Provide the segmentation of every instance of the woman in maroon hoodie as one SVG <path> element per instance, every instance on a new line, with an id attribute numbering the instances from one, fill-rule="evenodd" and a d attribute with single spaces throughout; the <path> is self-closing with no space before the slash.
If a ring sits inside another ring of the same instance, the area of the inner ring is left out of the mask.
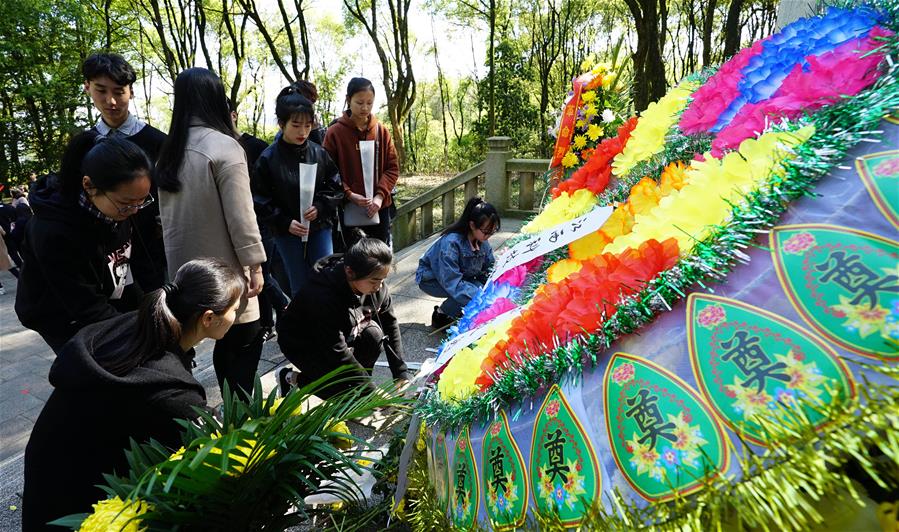
<path id="1" fill-rule="evenodd" d="M 362 224 L 345 218 L 341 221 L 345 229 L 358 226 L 366 235 L 390 244 L 392 193 L 399 177 L 399 166 L 396 151 L 387 127 L 380 125 L 372 112 L 375 95 L 375 90 L 371 82 L 364 78 L 353 78 L 348 84 L 346 96 L 347 109 L 341 117 L 327 129 L 323 145 L 338 167 L 347 202 L 354 204 L 365 211 L 364 215 L 371 219 L 378 214 L 378 223 L 374 225 Z M 367 195 L 363 176 L 360 141 L 374 141 L 374 180 L 371 197 Z M 344 230 L 345 236 L 354 232 Z M 354 242 L 345 242 L 348 248 Z"/>

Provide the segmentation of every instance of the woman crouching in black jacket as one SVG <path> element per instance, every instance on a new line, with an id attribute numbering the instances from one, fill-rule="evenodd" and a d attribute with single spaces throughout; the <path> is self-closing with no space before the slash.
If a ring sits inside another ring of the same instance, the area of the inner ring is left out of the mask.
<path id="1" fill-rule="evenodd" d="M 321 146 L 308 140 L 314 120 L 313 104 L 302 96 L 293 85 L 282 90 L 277 99 L 276 114 L 281 134 L 257 159 L 251 179 L 257 215 L 260 221 L 269 227 L 288 275 L 291 298 L 307 283 L 315 262 L 333 253 L 331 228 L 336 218 L 336 211 L 344 196 L 335 164 Z M 304 165 L 315 165 L 315 184 L 309 209 L 300 205 L 300 167 Z"/>
<path id="2" fill-rule="evenodd" d="M 397 380 L 409 380 L 410 376 L 403 360 L 403 348 L 399 325 L 393 310 L 389 291 L 384 281 L 390 272 L 393 256 L 389 247 L 380 240 L 364 238 L 356 242 L 344 255 L 333 255 L 316 264 L 311 278 L 293 300 L 277 324 L 279 345 L 286 358 L 299 369 L 299 373 L 283 368 L 279 375 L 282 393 L 286 393 L 291 385 L 306 385 L 343 366 L 356 367 L 356 379 L 342 379 L 316 394 L 324 399 L 358 385 L 371 387 L 370 376 L 383 344 L 393 378 Z"/>
<path id="3" fill-rule="evenodd" d="M 129 438 L 142 443 L 152 438 L 174 449 L 180 445 L 180 428 L 174 420 L 197 418 L 195 409 L 206 405 L 205 390 L 191 374 L 195 345 L 205 338 L 221 339 L 233 323 L 239 306 L 246 301 L 246 281 L 243 275 L 218 259 L 201 259 L 186 263 L 176 273 L 174 281 L 145 296 L 139 312 L 128 313 L 86 327 L 64 345 L 50 371 L 50 382 L 55 388 L 36 422 L 25 451 L 23 510 L 23 531 L 53 529 L 45 524 L 68 514 L 89 513 L 92 505 L 105 497 L 105 493 L 94 485 L 102 483 L 104 473 L 125 474 L 128 466 L 124 450 L 129 447 Z"/>

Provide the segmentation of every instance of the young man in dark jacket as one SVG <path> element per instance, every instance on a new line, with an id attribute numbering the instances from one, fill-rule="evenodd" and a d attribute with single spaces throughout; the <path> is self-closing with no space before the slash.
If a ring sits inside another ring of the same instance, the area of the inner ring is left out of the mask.
<path id="1" fill-rule="evenodd" d="M 266 224 L 273 235 L 278 251 L 287 270 L 291 296 L 295 295 L 307 280 L 315 263 L 333 252 L 331 228 L 335 221 L 337 208 L 344 198 L 336 167 L 325 150 L 308 139 L 314 119 L 311 103 L 290 86 L 283 90 L 277 99 L 276 112 L 282 135 L 258 157 L 252 173 L 252 185 L 257 215 L 262 223 Z M 301 165 L 315 165 L 315 182 L 310 207 L 301 206 Z"/>
<path id="2" fill-rule="evenodd" d="M 154 166 L 166 137 L 165 133 L 140 120 L 128 110 L 133 93 L 133 85 L 136 80 L 136 74 L 133 68 L 122 56 L 112 53 L 97 53 L 88 57 L 82 65 L 85 92 L 90 96 L 94 106 L 101 116 L 91 130 L 99 137 L 123 137 L 140 147 L 147 155 Z M 135 279 L 145 291 L 151 291 L 161 287 L 165 281 L 167 269 L 159 215 L 159 204 L 155 203 L 135 215 L 132 221 L 135 230 L 132 262 Z M 156 186 L 151 184 L 151 194 L 157 198 Z"/>
<path id="3" fill-rule="evenodd" d="M 403 360 L 403 348 L 398 321 L 393 311 L 390 293 L 384 281 L 391 269 L 392 253 L 385 243 L 375 239 L 362 238 L 343 255 L 333 255 L 316 264 L 310 280 L 292 301 L 278 324 L 278 336 L 280 347 L 286 358 L 301 371 L 297 374 L 285 368 L 279 376 L 283 393 L 290 384 L 306 385 L 343 366 L 354 367 L 355 380 L 336 383 L 317 394 L 324 399 L 354 386 L 372 386 L 369 377 L 383 347 L 394 380 L 407 380 L 411 377 Z"/>

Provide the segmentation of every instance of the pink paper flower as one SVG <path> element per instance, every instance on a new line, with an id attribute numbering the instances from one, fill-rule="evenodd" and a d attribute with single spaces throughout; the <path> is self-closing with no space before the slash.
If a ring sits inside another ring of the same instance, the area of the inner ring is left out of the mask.
<path id="1" fill-rule="evenodd" d="M 809 66 L 796 65 L 771 98 L 761 102 L 744 105 L 729 124 L 720 131 L 712 144 L 712 156 L 721 157 L 726 150 L 736 149 L 744 139 L 757 137 L 766 129 L 768 124 L 783 118 L 791 119 L 833 103 L 841 98 L 854 95 L 873 84 L 883 73 L 876 68 L 884 56 L 879 53 L 864 55 L 881 45 L 877 38 L 892 35 L 891 31 L 875 26 L 865 38 L 851 40 L 824 54 L 805 57 Z"/>
<path id="2" fill-rule="evenodd" d="M 507 298 L 501 297 L 496 299 L 492 305 L 478 314 L 473 321 L 473 327 L 476 327 L 483 323 L 489 322 L 494 318 L 517 307 L 516 304 Z"/>
<path id="3" fill-rule="evenodd" d="M 559 412 L 560 406 L 560 402 L 557 400 L 551 400 L 547 405 L 546 411 L 547 415 L 551 418 L 555 418 Z"/>
<path id="4" fill-rule="evenodd" d="M 513 287 L 518 287 L 522 285 L 528 273 L 526 265 L 519 265 L 507 271 L 498 277 L 495 282 L 496 285 L 507 283 Z"/>
<path id="5" fill-rule="evenodd" d="M 739 94 L 738 83 L 742 77 L 741 70 L 746 67 L 751 59 L 762 51 L 764 39 L 757 42 L 751 46 L 742 50 L 720 68 L 718 72 L 706 81 L 706 83 L 693 94 L 693 101 L 684 112 L 679 123 L 680 129 L 687 134 L 692 134 L 709 131 L 716 123 L 721 114 Z"/>

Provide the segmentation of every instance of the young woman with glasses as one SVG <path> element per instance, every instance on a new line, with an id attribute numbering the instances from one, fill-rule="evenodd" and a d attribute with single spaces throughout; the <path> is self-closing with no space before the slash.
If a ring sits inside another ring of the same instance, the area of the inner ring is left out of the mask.
<path id="1" fill-rule="evenodd" d="M 131 262 L 133 246 L 146 245 L 132 230 L 130 217 L 154 201 L 150 193 L 150 163 L 144 152 L 136 145 L 125 139 L 97 139 L 96 133 L 88 131 L 73 138 L 64 154 L 59 179 L 40 180 L 30 195 L 34 215 L 28 224 L 22 250 L 23 266 L 17 292 L 16 311 L 22 324 L 38 332 L 55 352 L 82 327 L 137 308 L 143 290 L 132 279 Z"/>
<path id="2" fill-rule="evenodd" d="M 454 223 L 443 230 L 440 239 L 431 246 L 420 260 L 416 274 L 416 282 L 425 293 L 434 297 L 447 298 L 439 307 L 435 306 L 432 316 L 432 327 L 443 328 L 461 316 L 463 308 L 485 283 L 495 260 L 488 239 L 500 229 L 500 218 L 494 206 L 475 196 L 468 201 L 460 218 Z"/>

